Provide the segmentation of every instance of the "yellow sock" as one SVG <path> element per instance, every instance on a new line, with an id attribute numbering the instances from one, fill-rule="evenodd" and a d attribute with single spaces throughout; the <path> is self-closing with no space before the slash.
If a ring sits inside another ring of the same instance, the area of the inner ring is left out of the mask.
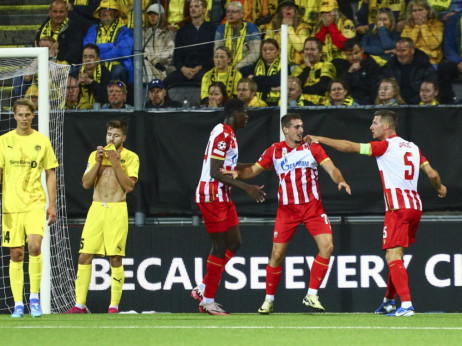
<path id="1" fill-rule="evenodd" d="M 13 296 L 15 302 L 23 302 L 23 292 L 24 278 L 23 261 L 19 262 L 15 262 L 10 259 L 9 271 L 11 290 L 12 290 Z"/>
<path id="2" fill-rule="evenodd" d="M 124 276 L 124 270 L 123 266 L 119 266 L 121 267 L 111 267 L 111 301 L 110 305 L 113 306 L 118 306 L 120 302 L 122 294 L 122 289 L 124 282 L 125 277 Z"/>
<path id="3" fill-rule="evenodd" d="M 33 293 L 39 293 L 41 281 L 42 273 L 42 256 L 41 254 L 37 256 L 33 256 L 29 255 L 29 272 L 30 288 L 30 292 Z"/>
<path id="4" fill-rule="evenodd" d="M 78 266 L 77 277 L 75 282 L 76 298 L 76 304 L 86 305 L 87 294 L 91 278 L 91 272 L 92 266 L 91 264 L 87 265 L 83 265 L 79 264 Z"/>

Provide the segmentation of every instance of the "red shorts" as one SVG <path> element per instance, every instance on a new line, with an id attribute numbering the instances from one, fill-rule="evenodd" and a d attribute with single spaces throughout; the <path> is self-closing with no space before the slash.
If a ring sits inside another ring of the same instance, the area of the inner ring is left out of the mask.
<path id="1" fill-rule="evenodd" d="M 408 209 L 399 209 L 401 210 L 387 211 L 385 215 L 383 235 L 383 242 L 382 246 L 383 250 L 396 247 L 398 246 L 406 248 L 409 246 L 409 243 L 415 243 L 415 235 L 421 218 L 422 212 L 418 210 Z"/>
<path id="2" fill-rule="evenodd" d="M 278 208 L 273 235 L 273 242 L 278 243 L 286 243 L 290 241 L 293 236 L 298 225 L 304 223 L 306 228 L 313 237 L 319 234 L 332 234 L 330 223 L 321 202 L 317 200 L 311 202 L 297 205 L 293 204 L 289 205 L 280 205 Z"/>
<path id="3" fill-rule="evenodd" d="M 215 233 L 226 232 L 230 228 L 239 224 L 238 218 L 235 205 L 232 201 L 228 202 L 215 202 L 206 202 L 197 203 L 200 209 L 205 226 L 208 233 Z"/>

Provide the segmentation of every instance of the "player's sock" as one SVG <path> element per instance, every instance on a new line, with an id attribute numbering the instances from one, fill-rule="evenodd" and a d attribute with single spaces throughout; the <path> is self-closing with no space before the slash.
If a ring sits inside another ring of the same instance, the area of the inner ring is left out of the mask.
<path id="1" fill-rule="evenodd" d="M 30 293 L 30 300 L 39 300 L 39 294 L 37 293 Z"/>
<path id="2" fill-rule="evenodd" d="M 266 292 L 267 296 L 272 295 L 274 301 L 274 296 L 282 274 L 282 266 L 274 267 L 272 267 L 268 264 L 266 268 Z"/>
<path id="3" fill-rule="evenodd" d="M 274 301 L 275 296 L 273 295 L 266 294 L 265 299 L 265 300 L 269 300 Z"/>
<path id="4" fill-rule="evenodd" d="M 203 282 L 198 285 L 200 290 L 203 292 L 205 291 L 206 286 L 204 282 L 205 282 L 205 278 L 204 276 Z"/>
<path id="5" fill-rule="evenodd" d="M 408 274 L 406 269 L 404 265 L 404 260 L 396 260 L 389 263 L 389 269 L 393 283 L 397 293 L 402 301 L 411 301 L 411 297 L 409 288 L 408 283 Z"/>
<path id="6" fill-rule="evenodd" d="M 42 255 L 40 254 L 37 256 L 33 256 L 29 255 L 29 265 L 28 269 L 29 269 L 30 291 L 32 293 L 38 293 L 40 289 L 41 278 L 42 274 Z"/>
<path id="7" fill-rule="evenodd" d="M 412 302 L 410 301 L 402 301 L 401 306 L 401 307 L 406 308 L 410 308 L 412 306 Z"/>
<path id="8" fill-rule="evenodd" d="M 12 290 L 13 296 L 15 302 L 22 302 L 23 293 L 24 277 L 23 261 L 17 262 L 10 260 L 9 270 L 11 290 Z"/>
<path id="9" fill-rule="evenodd" d="M 318 254 L 314 260 L 311 270 L 309 285 L 309 289 L 311 289 L 318 290 L 328 270 L 329 266 L 330 259 L 321 258 Z"/>
<path id="10" fill-rule="evenodd" d="M 92 266 L 91 264 L 85 265 L 79 264 L 78 266 L 77 277 L 75 282 L 76 298 L 76 304 L 80 304 L 80 306 L 86 306 L 86 300 L 89 286 L 91 278 L 91 272 Z"/>
<path id="11" fill-rule="evenodd" d="M 118 267 L 111 267 L 111 301 L 110 305 L 117 306 L 118 306 L 120 302 L 122 294 L 122 289 L 124 282 L 125 277 L 124 274 L 124 268 L 125 267 L 122 266 Z"/>
<path id="12" fill-rule="evenodd" d="M 206 285 L 204 293 L 204 298 L 214 298 L 220 281 L 224 265 L 225 260 L 221 258 L 216 257 L 209 254 L 207 262 L 207 273 L 204 279 L 206 279 L 205 284 Z"/>
<path id="13" fill-rule="evenodd" d="M 223 269 L 223 271 L 226 265 L 233 256 L 234 258 L 235 253 L 231 252 L 228 248 L 225 253 L 225 255 Z"/>
<path id="14" fill-rule="evenodd" d="M 387 290 L 384 298 L 388 300 L 384 300 L 384 302 L 387 302 L 394 299 L 396 295 L 396 290 L 392 280 L 391 273 L 389 273 L 388 277 Z"/>

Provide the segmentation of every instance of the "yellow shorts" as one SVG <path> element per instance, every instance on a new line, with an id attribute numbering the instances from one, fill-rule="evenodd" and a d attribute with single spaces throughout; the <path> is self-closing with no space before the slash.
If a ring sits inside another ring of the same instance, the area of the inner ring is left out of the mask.
<path id="1" fill-rule="evenodd" d="M 20 247 L 24 246 L 27 240 L 27 236 L 31 234 L 43 236 L 44 234 L 44 229 L 46 221 L 45 216 L 45 209 L 37 209 L 26 212 L 20 213 L 8 213 L 2 214 L 2 247 Z"/>
<path id="2" fill-rule="evenodd" d="M 80 253 L 90 254 L 104 256 L 125 256 L 125 249 L 128 230 L 128 214 L 126 202 L 107 203 L 97 202 L 93 201 L 88 213 L 81 238 L 80 247 Z"/>

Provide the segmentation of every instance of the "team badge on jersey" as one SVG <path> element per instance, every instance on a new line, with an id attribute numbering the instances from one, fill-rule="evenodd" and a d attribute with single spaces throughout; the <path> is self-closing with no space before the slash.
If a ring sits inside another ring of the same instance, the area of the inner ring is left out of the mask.
<path id="1" fill-rule="evenodd" d="M 217 145 L 218 149 L 223 150 L 227 149 L 226 148 L 226 142 L 224 141 L 220 141 Z"/>

